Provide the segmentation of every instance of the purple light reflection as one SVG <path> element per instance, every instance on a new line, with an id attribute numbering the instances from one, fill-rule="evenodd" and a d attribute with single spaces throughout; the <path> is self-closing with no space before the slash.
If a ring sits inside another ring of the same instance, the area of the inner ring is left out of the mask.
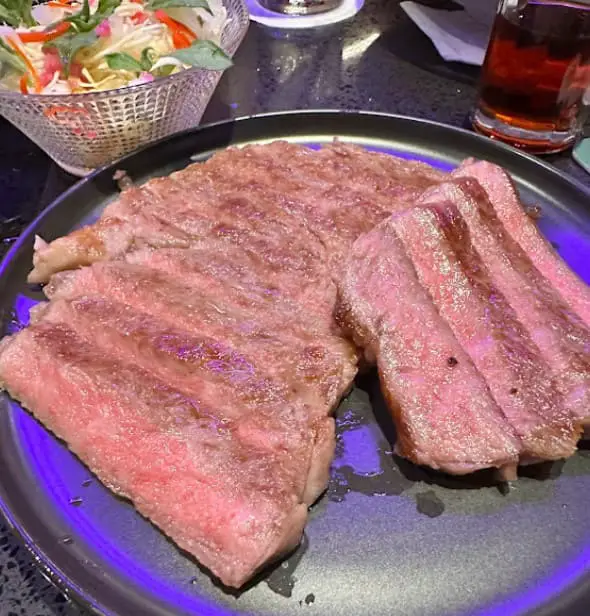
<path id="1" fill-rule="evenodd" d="M 529 613 L 533 609 L 538 608 L 559 595 L 584 577 L 590 575 L 590 543 L 582 549 L 580 554 L 568 562 L 560 563 L 559 569 L 545 578 L 536 581 L 528 587 L 527 592 L 511 594 L 489 607 L 474 613 L 469 613 L 469 616 L 518 616 Z"/>
<path id="2" fill-rule="evenodd" d="M 541 219 L 539 226 L 546 237 L 557 245 L 558 252 L 571 268 L 575 272 L 588 284 L 590 284 L 590 238 L 577 229 L 572 226 L 565 227 L 559 224 L 554 220 L 550 220 L 551 227 L 547 227 L 545 219 Z"/>
<path id="3" fill-rule="evenodd" d="M 29 312 L 32 307 L 39 303 L 38 301 L 31 298 L 22 294 L 18 294 L 15 300 L 14 307 L 15 315 L 18 321 L 23 327 L 28 325 L 30 319 Z"/>
<path id="4" fill-rule="evenodd" d="M 357 428 L 348 430 L 343 433 L 341 437 L 343 448 L 342 454 L 337 460 L 337 466 L 350 466 L 357 474 L 366 476 L 380 474 L 382 471 L 377 439 L 370 426 L 361 426 Z"/>

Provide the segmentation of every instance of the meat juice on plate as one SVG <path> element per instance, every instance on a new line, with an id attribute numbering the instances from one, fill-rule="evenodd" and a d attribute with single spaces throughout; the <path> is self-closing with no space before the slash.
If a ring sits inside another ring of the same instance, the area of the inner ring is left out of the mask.
<path id="1" fill-rule="evenodd" d="M 541 1 L 535 2 L 512 2 L 505 0 L 495 21 L 482 73 L 479 102 L 475 117 L 475 127 L 493 136 L 502 137 L 494 129 L 494 121 L 522 130 L 521 136 L 514 135 L 513 144 L 540 151 L 561 149 L 575 138 L 576 126 L 583 120 L 580 113 L 585 91 L 590 84 L 590 3 Z M 540 140 L 526 140 L 527 131 L 549 135 L 564 134 L 564 143 L 554 148 Z"/>

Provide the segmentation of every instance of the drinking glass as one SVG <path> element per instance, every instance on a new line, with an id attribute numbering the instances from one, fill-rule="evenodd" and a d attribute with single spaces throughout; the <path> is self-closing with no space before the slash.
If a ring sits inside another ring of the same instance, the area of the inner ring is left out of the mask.
<path id="1" fill-rule="evenodd" d="M 472 119 L 474 128 L 482 133 L 533 153 L 548 153 L 560 151 L 572 145 L 582 129 L 590 90 L 590 0 L 559 1 L 555 0 L 500 0 L 482 71 L 478 98 Z"/>

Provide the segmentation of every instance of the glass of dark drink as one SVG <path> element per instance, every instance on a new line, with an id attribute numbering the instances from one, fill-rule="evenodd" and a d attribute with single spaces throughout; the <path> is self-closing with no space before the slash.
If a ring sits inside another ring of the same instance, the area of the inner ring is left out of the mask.
<path id="1" fill-rule="evenodd" d="M 483 66 L 478 99 L 472 118 L 474 128 L 482 133 L 533 153 L 548 153 L 560 151 L 572 145 L 581 131 L 590 97 L 590 0 L 559 1 L 555 0 L 501 0 Z"/>

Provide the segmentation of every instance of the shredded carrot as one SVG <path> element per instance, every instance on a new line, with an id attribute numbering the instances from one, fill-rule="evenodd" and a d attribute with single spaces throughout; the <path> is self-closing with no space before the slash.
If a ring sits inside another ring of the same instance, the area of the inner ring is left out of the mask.
<path id="1" fill-rule="evenodd" d="M 57 25 L 53 30 L 49 31 L 18 33 L 20 40 L 24 43 L 38 43 L 36 42 L 44 43 L 54 39 L 62 35 L 70 28 L 70 23 L 62 22 Z"/>
<path id="2" fill-rule="evenodd" d="M 23 74 L 20 79 L 19 84 L 21 93 L 24 94 L 28 94 L 27 79 L 27 75 Z"/>
<path id="3" fill-rule="evenodd" d="M 13 41 L 10 37 L 6 37 L 6 41 L 23 61 L 27 68 L 29 74 L 32 80 L 34 89 L 36 93 L 40 93 L 42 88 L 40 80 L 39 75 L 27 55 L 21 50 L 19 45 Z"/>
<path id="4" fill-rule="evenodd" d="M 51 0 L 45 4 L 50 7 L 64 9 L 70 9 L 72 8 L 68 2 L 63 2 Z"/>
<path id="5" fill-rule="evenodd" d="M 154 12 L 155 17 L 162 23 L 166 25 L 170 31 L 175 48 L 178 49 L 189 47 L 196 38 L 195 34 L 185 25 L 169 16 L 165 11 L 159 9 Z"/>

